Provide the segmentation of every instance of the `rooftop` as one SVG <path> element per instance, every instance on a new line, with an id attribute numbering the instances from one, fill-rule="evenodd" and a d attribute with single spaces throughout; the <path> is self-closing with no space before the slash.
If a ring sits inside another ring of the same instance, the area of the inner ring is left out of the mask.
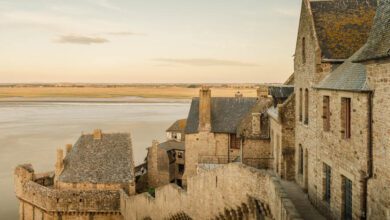
<path id="1" fill-rule="evenodd" d="M 379 59 L 386 58 L 390 57 L 390 0 L 380 0 L 377 10 L 373 27 L 365 47 L 361 53 L 356 59 L 356 61 L 366 61 L 375 59 Z"/>
<path id="2" fill-rule="evenodd" d="M 72 149 L 67 155 L 64 160 L 64 168 L 59 177 L 59 181 L 70 183 L 127 183 L 133 180 L 134 174 L 134 168 L 132 146 L 130 134 L 126 133 L 114 133 L 112 134 L 102 134 L 101 139 L 97 139 L 94 135 L 88 134 L 80 137 Z"/>
<path id="3" fill-rule="evenodd" d="M 363 46 L 366 42 L 370 32 L 375 14 L 377 0 L 336 0 L 332 1 L 326 0 L 321 1 L 311 1 L 310 5 L 314 20 L 315 30 L 318 38 L 322 53 L 322 58 L 332 60 L 341 60 L 346 59 L 353 55 L 357 50 Z"/>
<path id="4" fill-rule="evenodd" d="M 366 70 L 364 65 L 359 63 L 353 63 L 352 61 L 356 59 L 366 47 L 364 46 L 350 58 L 347 60 L 335 70 L 326 77 L 316 86 L 313 88 L 329 90 L 353 91 L 369 91 L 366 79 Z"/>
<path id="5" fill-rule="evenodd" d="M 245 115 L 252 110 L 258 100 L 257 98 L 241 97 L 212 97 L 211 100 L 211 132 L 218 133 L 236 133 L 237 129 Z M 193 98 L 192 101 L 190 111 L 188 116 L 186 129 L 185 131 L 187 134 L 196 133 L 198 132 L 199 118 L 199 98 Z"/>
<path id="6" fill-rule="evenodd" d="M 159 147 L 167 151 L 172 150 L 179 150 L 184 151 L 185 149 L 185 144 L 183 142 L 179 142 L 174 140 L 169 140 L 171 141 L 162 142 L 164 143 L 159 144 Z"/>
<path id="7" fill-rule="evenodd" d="M 187 120 L 185 119 L 181 119 L 179 120 L 178 120 L 171 125 L 166 131 L 169 132 L 184 132 L 186 126 Z"/>

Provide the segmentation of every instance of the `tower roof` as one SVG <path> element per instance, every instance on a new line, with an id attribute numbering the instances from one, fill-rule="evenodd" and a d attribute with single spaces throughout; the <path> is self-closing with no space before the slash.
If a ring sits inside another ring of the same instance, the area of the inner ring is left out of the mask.
<path id="1" fill-rule="evenodd" d="M 64 168 L 59 177 L 59 181 L 70 183 L 127 183 L 133 180 L 134 174 L 134 168 L 132 147 L 130 134 L 124 133 L 115 133 L 111 134 L 102 134 L 100 139 L 98 139 L 91 134 L 81 136 L 72 149 L 67 155 L 64 160 Z"/>

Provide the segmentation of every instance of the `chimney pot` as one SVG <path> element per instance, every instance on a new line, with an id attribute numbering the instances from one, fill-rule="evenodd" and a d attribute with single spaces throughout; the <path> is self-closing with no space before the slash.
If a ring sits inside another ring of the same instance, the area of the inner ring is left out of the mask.
<path id="1" fill-rule="evenodd" d="M 243 96 L 243 94 L 239 91 L 237 91 L 235 95 L 236 98 L 242 98 Z"/>
<path id="2" fill-rule="evenodd" d="M 72 149 L 72 144 L 67 144 L 66 147 L 66 154 L 70 153 L 70 152 Z"/>
<path id="3" fill-rule="evenodd" d="M 93 134 L 94 140 L 101 140 L 102 138 L 102 133 L 101 129 L 95 129 Z"/>

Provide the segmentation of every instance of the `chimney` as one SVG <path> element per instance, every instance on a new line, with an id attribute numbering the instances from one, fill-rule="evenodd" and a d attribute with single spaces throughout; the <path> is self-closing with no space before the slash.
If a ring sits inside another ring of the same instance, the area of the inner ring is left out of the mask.
<path id="1" fill-rule="evenodd" d="M 263 85 L 261 86 L 257 89 L 257 94 L 258 98 L 267 98 L 269 94 L 268 87 L 268 86 Z"/>
<path id="2" fill-rule="evenodd" d="M 158 147 L 159 143 L 159 141 L 155 140 L 153 140 L 152 143 L 152 147 Z"/>
<path id="3" fill-rule="evenodd" d="M 101 129 L 95 129 L 93 134 L 94 140 L 101 140 L 102 138 L 102 133 Z"/>
<path id="4" fill-rule="evenodd" d="M 242 98 L 243 96 L 243 94 L 239 91 L 237 91 L 235 95 L 236 98 Z"/>
<path id="5" fill-rule="evenodd" d="M 72 149 L 72 144 L 67 144 L 66 147 L 66 154 L 69 154 Z"/>
<path id="6" fill-rule="evenodd" d="M 202 132 L 207 132 L 211 131 L 211 91 L 208 87 L 204 86 L 202 86 L 199 96 L 199 121 L 198 130 L 199 132 L 204 131 Z"/>
<path id="7" fill-rule="evenodd" d="M 57 149 L 57 156 L 55 168 L 55 176 L 58 177 L 61 173 L 63 169 L 64 165 L 63 160 L 64 159 L 63 154 L 63 150 L 61 149 Z"/>

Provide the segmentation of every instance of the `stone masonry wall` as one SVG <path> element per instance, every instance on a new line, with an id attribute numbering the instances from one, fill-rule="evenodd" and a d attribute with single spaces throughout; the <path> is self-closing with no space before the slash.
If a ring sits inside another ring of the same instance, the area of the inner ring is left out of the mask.
<path id="1" fill-rule="evenodd" d="M 373 162 L 374 172 L 374 178 L 368 181 L 368 192 L 369 196 L 368 207 L 368 215 L 370 219 L 390 219 L 390 163 L 389 165 L 390 157 L 390 98 L 390 60 L 388 59 L 383 61 L 370 63 L 366 66 L 367 70 L 368 82 L 370 88 L 374 90 L 373 107 L 373 150 L 374 158 Z"/>
<path id="2" fill-rule="evenodd" d="M 72 220 L 75 219 L 101 219 L 102 215 L 106 219 L 121 220 L 122 218 L 120 211 L 120 198 L 118 190 L 89 190 L 81 191 L 76 189 L 74 190 L 59 190 L 49 187 L 41 185 L 33 181 L 35 175 L 33 170 L 29 170 L 24 166 L 18 166 L 15 170 L 14 178 L 15 180 L 15 189 L 16 195 L 20 202 L 19 211 L 19 218 L 24 220 L 41 219 L 40 217 L 43 216 L 47 219 L 59 219 L 59 218 Z"/>
<path id="3" fill-rule="evenodd" d="M 194 219 L 210 219 L 216 217 L 227 210 L 231 210 L 242 206 L 242 204 L 248 202 L 248 196 L 255 198 L 265 204 L 271 214 L 270 218 L 278 220 L 281 219 L 300 219 L 299 215 L 295 209 L 291 201 L 287 199 L 285 194 L 276 178 L 270 172 L 263 170 L 259 170 L 238 164 L 229 164 L 210 171 L 201 173 L 188 179 L 188 186 L 186 191 L 173 184 L 167 185 L 156 189 L 155 198 L 146 193 L 128 197 L 123 191 L 121 194 L 121 210 L 126 220 L 132 220 L 149 218 L 154 219 L 164 219 L 172 215 L 179 213 L 185 213 Z"/>
<path id="4" fill-rule="evenodd" d="M 358 219 L 361 215 L 361 211 L 362 193 L 361 181 L 367 172 L 368 125 L 368 98 L 367 93 L 359 93 L 335 91 L 318 90 L 319 97 L 315 103 L 320 110 L 316 113 L 317 122 L 316 139 L 310 143 L 318 146 L 316 154 L 317 167 L 315 167 L 316 175 L 308 182 L 313 185 L 316 190 L 314 194 L 311 195 L 312 201 L 323 214 L 335 219 L 341 218 L 343 210 L 343 194 L 342 189 L 344 176 L 352 181 L 352 210 L 354 219 Z M 342 138 L 341 113 L 341 98 L 351 98 L 351 119 L 352 123 L 351 130 L 351 138 L 347 139 Z M 323 127 L 322 110 L 322 96 L 330 96 L 330 131 L 324 131 Z M 331 169 L 331 198 L 329 203 L 324 200 L 324 194 L 325 190 L 324 185 L 325 177 L 324 168 L 324 164 L 328 165 Z"/>

